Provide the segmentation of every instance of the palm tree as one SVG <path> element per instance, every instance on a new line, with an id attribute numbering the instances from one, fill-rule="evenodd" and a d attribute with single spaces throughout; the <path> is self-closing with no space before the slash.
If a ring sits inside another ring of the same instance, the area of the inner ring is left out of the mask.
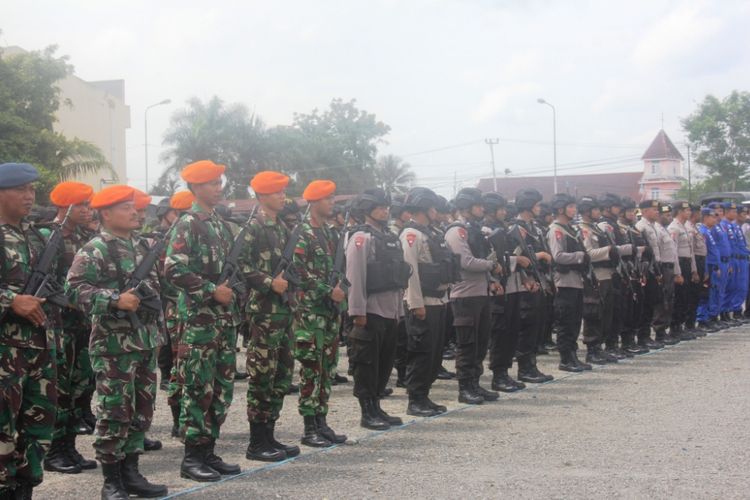
<path id="1" fill-rule="evenodd" d="M 411 170 L 411 165 L 403 161 L 400 157 L 393 155 L 386 155 L 378 158 L 375 168 L 375 174 L 378 185 L 392 196 L 406 193 L 416 180 L 416 175 Z"/>
<path id="2" fill-rule="evenodd" d="M 119 178 L 112 166 L 98 147 L 91 143 L 77 138 L 67 139 L 61 136 L 57 144 L 57 149 L 55 155 L 58 162 L 57 174 L 62 181 L 86 174 L 95 173 L 104 170 L 115 179 Z"/>

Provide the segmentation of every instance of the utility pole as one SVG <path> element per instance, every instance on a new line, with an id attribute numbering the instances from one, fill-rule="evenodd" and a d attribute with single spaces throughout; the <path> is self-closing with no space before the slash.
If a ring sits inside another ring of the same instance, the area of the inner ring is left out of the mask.
<path id="1" fill-rule="evenodd" d="M 690 143 L 686 144 L 687 150 L 688 175 L 688 202 L 692 204 L 692 197 L 691 174 L 691 154 Z"/>
<path id="2" fill-rule="evenodd" d="M 148 112 L 151 108 L 162 105 L 170 104 L 172 100 L 168 99 L 164 99 L 164 100 L 146 107 L 144 113 L 144 144 L 145 154 L 144 158 L 145 162 L 145 190 L 148 194 L 149 188 L 149 182 L 148 159 Z"/>
<path id="3" fill-rule="evenodd" d="M 494 145 L 496 145 L 500 142 L 498 138 L 493 139 L 487 138 L 486 137 L 485 142 L 489 146 L 491 155 L 492 173 L 493 180 L 494 192 L 497 192 L 498 190 L 496 171 L 494 152 Z"/>

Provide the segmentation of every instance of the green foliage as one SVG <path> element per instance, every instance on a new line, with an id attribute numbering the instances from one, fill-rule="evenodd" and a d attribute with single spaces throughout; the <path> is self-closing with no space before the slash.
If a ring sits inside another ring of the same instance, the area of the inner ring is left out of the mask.
<path id="1" fill-rule="evenodd" d="M 73 72 L 66 57 L 55 57 L 56 47 L 52 46 L 42 51 L 31 52 L 5 57 L 0 51 L 0 162 L 27 162 L 35 165 L 41 174 L 37 198 L 39 203 L 47 203 L 49 190 L 58 182 L 80 174 L 106 169 L 113 174 L 111 166 L 98 148 L 94 145 L 76 138 L 71 140 L 53 131 L 56 112 L 60 105 L 60 91 L 56 83 Z"/>
<path id="2" fill-rule="evenodd" d="M 393 155 L 386 155 L 380 157 L 377 162 L 375 173 L 377 185 L 383 189 L 392 196 L 400 194 L 405 194 L 414 183 L 416 179 L 415 175 L 411 170 L 410 164 L 403 162 L 400 157 Z"/>
<path id="3" fill-rule="evenodd" d="M 714 96 L 707 95 L 694 113 L 682 120 L 683 127 L 696 150 L 696 162 L 706 167 L 709 177 L 705 185 L 719 187 L 718 191 L 736 191 L 750 180 L 748 169 L 750 165 L 750 92 L 733 91 L 730 95 L 721 100 Z"/>

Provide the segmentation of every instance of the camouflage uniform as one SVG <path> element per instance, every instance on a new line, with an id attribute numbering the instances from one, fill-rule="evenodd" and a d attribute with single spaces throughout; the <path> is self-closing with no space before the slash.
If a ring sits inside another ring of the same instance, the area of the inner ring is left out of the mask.
<path id="1" fill-rule="evenodd" d="M 106 464 L 116 463 L 124 459 L 126 454 L 142 453 L 145 433 L 151 425 L 156 391 L 155 350 L 165 342 L 162 327 L 163 317 L 141 310 L 136 313 L 142 325 L 132 325 L 129 319 L 119 319 L 113 314 L 112 295 L 124 289 L 126 281 L 147 253 L 150 245 L 148 240 L 135 235 L 126 240 L 104 231 L 83 246 L 76 255 L 67 277 L 66 290 L 71 302 L 77 304 L 92 321 L 89 351 L 96 382 L 96 408 L 97 420 L 94 446 L 97 459 Z M 155 293 L 159 293 L 158 273 L 154 267 L 150 274 L 147 286 Z"/>
<path id="2" fill-rule="evenodd" d="M 328 401 L 331 390 L 331 377 L 335 369 L 338 345 L 337 339 L 340 317 L 338 310 L 332 307 L 330 297 L 332 289 L 327 282 L 332 269 L 336 246 L 336 235 L 330 226 L 313 228 L 308 220 L 305 220 L 294 252 L 293 265 L 302 282 L 297 293 L 294 329 L 295 342 L 294 349 L 294 357 L 301 363 L 300 380 L 299 413 L 303 416 L 326 415 L 328 411 Z"/>
<path id="3" fill-rule="evenodd" d="M 11 304 L 16 294 L 20 292 L 29 275 L 35 261 L 40 255 L 45 245 L 44 237 L 27 223 L 22 221 L 20 229 L 7 223 L 0 226 L 0 314 L 6 315 L 0 324 L 0 382 L 2 386 L 0 401 L 0 487 L 11 486 L 18 480 L 34 485 L 41 483 L 43 476 L 42 460 L 50 445 L 54 424 L 57 400 L 55 358 L 57 348 L 55 330 L 60 325 L 54 318 L 59 316 L 51 305 L 44 305 L 48 320 L 48 327 L 37 327 L 12 313 Z"/>
<path id="4" fill-rule="evenodd" d="M 74 309 L 66 309 L 61 312 L 62 322 L 62 329 L 60 333 L 60 342 L 61 348 L 56 351 L 58 402 L 55 429 L 53 440 L 76 434 L 77 423 L 82 415 L 82 406 L 76 405 L 77 400 L 90 405 L 90 396 L 93 391 L 93 372 L 88 352 L 88 343 L 91 326 L 87 316 L 81 311 Z M 64 251 L 60 253 L 57 265 L 58 283 L 64 283 L 76 253 L 81 247 L 93 237 L 94 233 L 80 226 L 76 226 L 72 232 L 63 232 Z M 52 227 L 40 227 L 40 231 L 45 237 L 49 237 Z"/>
<path id="5" fill-rule="evenodd" d="M 275 422 L 278 418 L 292 380 L 293 360 L 290 349 L 291 311 L 288 303 L 284 304 L 281 296 L 271 289 L 273 274 L 290 234 L 288 228 L 278 219 L 274 221 L 267 219 L 264 214 L 259 214 L 249 224 L 246 232 L 241 259 L 242 270 L 250 292 L 245 310 L 250 322 L 250 336 L 247 353 L 246 366 L 248 375 L 247 412 L 249 422 Z"/>
<path id="6" fill-rule="evenodd" d="M 177 368 L 184 382 L 180 418 L 180 430 L 187 444 L 198 446 L 214 442 L 218 437 L 233 397 L 233 382 L 236 360 L 236 341 L 239 313 L 236 297 L 228 307 L 218 304 L 212 297 L 225 258 L 233 241 L 233 227 L 214 212 L 208 213 L 195 202 L 190 211 L 185 214 L 175 226 L 167 248 L 165 275 L 169 284 L 179 290 L 177 305 L 178 320 L 182 325 Z"/>

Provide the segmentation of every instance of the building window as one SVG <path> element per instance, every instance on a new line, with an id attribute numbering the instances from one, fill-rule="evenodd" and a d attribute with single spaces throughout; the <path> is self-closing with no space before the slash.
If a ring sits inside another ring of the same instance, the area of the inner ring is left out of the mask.
<path id="1" fill-rule="evenodd" d="M 651 199 L 659 199 L 660 197 L 660 189 L 658 188 L 652 188 L 651 191 Z"/>
<path id="2" fill-rule="evenodd" d="M 657 174 L 659 165 L 659 161 L 657 160 L 655 160 L 651 162 L 651 174 Z"/>

